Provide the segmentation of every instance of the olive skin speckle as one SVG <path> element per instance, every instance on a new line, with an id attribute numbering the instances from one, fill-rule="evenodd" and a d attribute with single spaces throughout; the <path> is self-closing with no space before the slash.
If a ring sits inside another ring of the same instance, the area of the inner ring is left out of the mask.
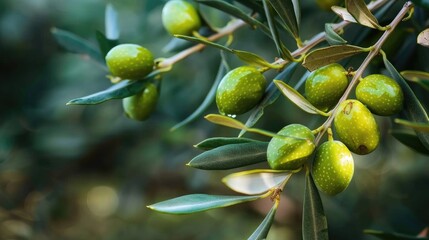
<path id="1" fill-rule="evenodd" d="M 340 64 L 334 63 L 320 68 L 312 72 L 308 77 L 305 84 L 305 96 L 309 102 L 313 104 L 317 108 L 325 112 L 329 110 L 334 107 L 346 89 L 349 83 L 348 79 L 346 75 L 346 71 Z"/>
<path id="2" fill-rule="evenodd" d="M 269 164 L 272 169 L 281 170 L 295 170 L 300 168 L 305 162 L 309 156 L 314 152 L 315 146 L 313 142 L 315 137 L 314 136 L 310 129 L 305 126 L 298 124 L 291 124 L 281 129 L 277 134 L 280 135 L 301 138 L 305 139 L 305 140 L 290 138 L 284 138 L 284 139 L 276 137 L 272 138 L 268 145 L 267 152 L 267 159 Z"/>
<path id="3" fill-rule="evenodd" d="M 122 101 L 124 111 L 127 117 L 134 120 L 141 121 L 146 120 L 155 109 L 158 98 L 159 93 L 157 87 L 151 83 L 147 83 L 145 89 L 141 93 L 125 98 Z"/>
<path id="4" fill-rule="evenodd" d="M 346 100 L 340 104 L 337 112 L 334 118 L 334 126 L 339 139 L 353 152 L 362 155 L 368 154 L 376 149 L 380 140 L 380 134 L 378 126 L 371 112 L 358 100 Z"/>
<path id="5" fill-rule="evenodd" d="M 393 115 L 400 112 L 403 107 L 403 103 L 404 99 L 402 90 L 398 83 L 394 80 L 384 75 L 378 74 L 372 74 L 362 79 L 359 83 L 356 88 L 356 98 L 368 107 L 369 110 L 375 114 L 382 116 L 388 116 Z"/>
<path id="6" fill-rule="evenodd" d="M 316 151 L 315 158 L 313 162 L 312 171 L 313 176 L 316 186 L 323 192 L 329 195 L 335 195 L 345 190 L 349 185 L 354 173 L 354 161 L 351 153 L 347 147 L 342 142 L 330 140 L 320 145 Z"/>
<path id="7" fill-rule="evenodd" d="M 194 31 L 199 29 L 201 25 L 201 21 L 197 11 L 192 4 L 188 2 L 180 0 L 171 0 L 166 3 L 163 8 L 162 13 L 162 20 L 164 28 L 172 35 L 178 34 L 183 35 L 190 35 Z"/>
<path id="8" fill-rule="evenodd" d="M 225 75 L 219 84 L 216 94 L 216 103 L 220 113 L 226 115 L 236 115 L 245 113 L 255 106 L 261 99 L 265 91 L 266 85 L 265 77 L 255 67 L 243 66 L 232 70 Z"/>
<path id="9" fill-rule="evenodd" d="M 135 44 L 120 44 L 111 49 L 107 54 L 105 58 L 107 66 L 113 75 L 119 77 L 123 79 L 136 80 L 143 79 L 147 75 L 153 70 L 154 63 L 154 59 L 152 53 L 147 49 L 139 45 Z"/>

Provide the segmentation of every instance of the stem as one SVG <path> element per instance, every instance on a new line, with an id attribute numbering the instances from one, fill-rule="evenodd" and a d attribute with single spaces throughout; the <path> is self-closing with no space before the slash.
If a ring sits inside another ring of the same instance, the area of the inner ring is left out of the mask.
<path id="1" fill-rule="evenodd" d="M 332 122 L 338 110 L 340 103 L 347 99 L 354 87 L 359 81 L 364 71 L 375 56 L 379 54 L 382 46 L 387 39 L 401 21 L 414 5 L 409 1 L 405 3 L 405 4 L 401 10 L 398 14 L 388 26 L 387 29 L 377 42 L 373 46 L 369 53 L 361 65 L 357 70 L 354 75 L 350 83 L 342 96 L 332 111 L 332 114 L 328 118 L 323 125 L 323 130 L 317 136 L 315 140 L 315 145 L 317 146 L 322 137 L 326 131 L 332 124 Z"/>

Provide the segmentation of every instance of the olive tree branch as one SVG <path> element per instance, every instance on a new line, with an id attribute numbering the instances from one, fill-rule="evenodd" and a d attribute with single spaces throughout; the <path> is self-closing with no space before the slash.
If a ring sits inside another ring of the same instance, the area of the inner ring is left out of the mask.
<path id="1" fill-rule="evenodd" d="M 372 46 L 370 51 L 367 56 L 362 63 L 355 73 L 350 83 L 342 96 L 332 111 L 331 110 L 332 114 L 328 118 L 323 125 L 322 130 L 318 134 L 315 140 L 315 145 L 317 145 L 327 130 L 332 124 L 332 122 L 335 116 L 339 106 L 343 101 L 347 99 L 354 87 L 358 82 L 362 75 L 364 71 L 367 67 L 374 57 L 378 55 L 383 45 L 388 38 L 398 25 L 404 18 L 413 7 L 413 4 L 408 0 L 403 7 L 397 15 L 387 27 L 387 29 L 375 44 Z"/>

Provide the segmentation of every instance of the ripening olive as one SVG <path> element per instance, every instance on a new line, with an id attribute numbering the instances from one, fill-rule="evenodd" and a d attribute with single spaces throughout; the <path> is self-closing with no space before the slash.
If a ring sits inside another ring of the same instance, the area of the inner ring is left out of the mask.
<path id="1" fill-rule="evenodd" d="M 309 102 L 319 109 L 323 111 L 327 111 L 334 107 L 346 89 L 348 85 L 348 79 L 346 75 L 346 71 L 340 64 L 334 63 L 320 68 L 312 72 L 308 77 L 305 84 L 305 95 Z"/>
<path id="2" fill-rule="evenodd" d="M 201 25 L 201 21 L 197 11 L 191 3 L 181 0 L 171 0 L 166 3 L 163 8 L 162 13 L 162 20 L 164 27 L 169 33 L 173 35 L 177 34 L 184 35 L 190 35 L 194 31 L 199 29 Z"/>
<path id="3" fill-rule="evenodd" d="M 248 111 L 252 108 L 259 102 L 263 95 L 266 87 L 266 80 L 262 73 L 257 70 L 256 68 L 248 66 L 242 66 L 232 70 L 225 75 L 218 86 L 216 94 L 216 103 L 220 113 L 230 115 L 235 115 L 242 114 Z"/>
<path id="4" fill-rule="evenodd" d="M 144 78 L 145 76 L 153 70 L 154 61 L 152 53 L 147 49 L 143 47 L 136 44 L 121 44 L 116 46 L 109 51 L 105 57 L 107 65 L 112 74 L 123 79 L 127 79 L 136 80 Z"/>
<path id="5" fill-rule="evenodd" d="M 126 115 L 128 117 L 131 119 L 141 121 L 146 120 L 155 109 L 158 98 L 158 90 L 155 84 L 151 83 L 147 83 L 144 90 L 140 93 L 123 99 L 122 104 L 123 102 L 123 108 Z"/>
<path id="6" fill-rule="evenodd" d="M 315 158 L 313 162 L 312 171 L 313 176 L 316 186 L 323 192 L 329 195 L 335 195 L 345 190 L 348 186 L 353 176 L 354 170 L 354 163 L 352 155 L 348 148 L 340 141 L 328 140 L 330 141 L 325 142 L 318 147 L 315 154 Z"/>
<path id="7" fill-rule="evenodd" d="M 356 98 L 368 107 L 369 110 L 375 114 L 383 116 L 387 116 L 395 114 L 401 111 L 403 106 L 403 101 L 404 99 L 402 90 L 398 83 L 394 80 L 384 75 L 378 74 L 372 74 L 362 79 L 359 83 L 356 88 Z"/>
<path id="8" fill-rule="evenodd" d="M 269 143 L 267 150 L 267 159 L 269 164 L 272 169 L 285 170 L 295 170 L 301 167 L 305 162 L 309 156 L 314 152 L 315 146 L 313 142 L 315 137 L 310 129 L 305 126 L 298 124 L 291 124 L 286 126 L 277 133 L 279 135 L 292 137 L 290 138 L 285 138 L 273 137 Z"/>
<path id="9" fill-rule="evenodd" d="M 357 100 L 346 100 L 340 104 L 337 112 L 334 118 L 334 126 L 339 138 L 352 152 L 363 155 L 374 151 L 378 145 L 380 140 L 380 134 L 378 126 L 372 114 L 362 103 Z"/>

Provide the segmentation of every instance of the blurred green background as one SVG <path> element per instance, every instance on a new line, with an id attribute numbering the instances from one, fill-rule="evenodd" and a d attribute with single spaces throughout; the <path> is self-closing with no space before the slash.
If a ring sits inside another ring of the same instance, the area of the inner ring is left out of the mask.
<path id="1" fill-rule="evenodd" d="M 68 30 L 95 43 L 95 30 L 104 30 L 104 10 L 107 2 L 102 0 L 2 0 L 0 7 L 0 239 L 246 239 L 258 225 L 271 206 L 270 201 L 261 201 L 187 216 L 171 216 L 150 211 L 146 206 L 155 202 L 191 193 L 235 194 L 220 183 L 221 178 L 234 171 L 211 172 L 187 168 L 185 164 L 199 152 L 191 146 L 206 138 L 218 136 L 236 136 L 237 131 L 215 126 L 201 119 L 172 133 L 169 129 L 190 114 L 204 98 L 214 79 L 219 63 L 217 50 L 207 49 L 175 65 L 173 70 L 164 76 L 160 101 L 154 115 L 145 122 L 135 122 L 126 118 L 122 111 L 120 100 L 114 100 L 95 106 L 65 106 L 66 101 L 108 88 L 111 84 L 104 75 L 108 74 L 94 62 L 77 55 L 66 53 L 55 42 L 50 32 L 52 27 Z M 363 229 L 370 228 L 414 234 L 429 225 L 429 188 L 429 158 L 404 146 L 387 133 L 392 123 L 386 118 L 377 118 L 383 133 L 383 143 L 375 152 L 367 156 L 355 156 L 356 172 L 352 183 L 345 192 L 335 197 L 323 196 L 332 239 L 374 239 L 361 234 Z M 122 42 L 138 43 L 152 50 L 156 57 L 171 56 L 161 50 L 171 39 L 162 28 L 160 14 L 164 1 L 125 0 L 112 2 L 118 12 Z M 270 239 L 301 239 L 301 219 L 304 178 L 299 174 L 292 179 L 282 196 L 281 205 L 269 235 Z M 299 122 L 314 128 L 322 121 L 302 112 L 282 97 L 268 109 L 257 127 L 275 131 L 290 123 Z M 269 40 L 258 32 L 245 28 L 237 32 L 233 47 L 253 51 L 269 59 L 274 59 L 276 52 L 273 44 L 266 44 Z M 307 38 L 324 29 L 323 22 L 335 19 L 331 13 L 319 10 L 313 1 L 303 1 L 303 39 Z M 220 27 L 228 18 L 218 12 L 202 8 L 207 16 Z M 426 49 L 415 49 L 407 58 L 416 57 L 415 52 L 423 59 L 429 55 Z M 236 68 L 240 63 L 230 55 L 230 65 Z M 298 81 L 304 69 L 300 69 L 292 81 Z M 413 86 L 417 93 L 422 93 L 418 86 Z M 213 106 L 207 113 L 217 111 Z M 253 138 L 268 139 L 249 134 Z"/>

